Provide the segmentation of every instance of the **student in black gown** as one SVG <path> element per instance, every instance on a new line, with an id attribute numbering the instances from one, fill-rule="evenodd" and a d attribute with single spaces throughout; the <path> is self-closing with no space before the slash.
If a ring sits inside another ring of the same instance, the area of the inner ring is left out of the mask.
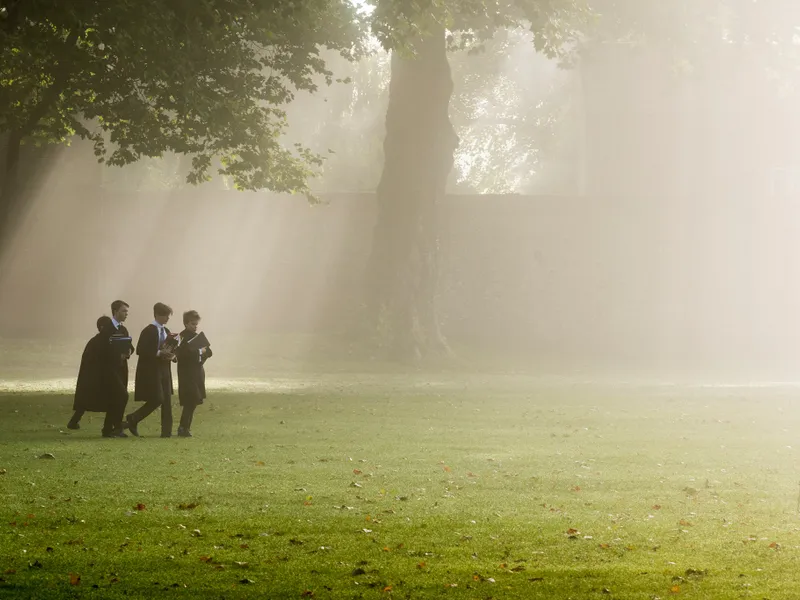
<path id="1" fill-rule="evenodd" d="M 106 437 L 128 437 L 123 431 L 123 419 L 129 398 L 128 391 L 129 369 L 128 361 L 134 350 L 130 335 L 124 324 L 129 312 L 129 305 L 121 300 L 116 300 L 111 304 L 112 316 L 112 326 L 110 340 L 119 339 L 112 354 L 111 383 L 111 395 L 102 434 Z"/>
<path id="2" fill-rule="evenodd" d="M 111 306 L 113 317 L 101 316 L 97 322 L 98 334 L 87 343 L 81 361 L 73 408 L 75 412 L 67 426 L 70 429 L 80 429 L 79 422 L 85 411 L 106 413 L 102 433 L 103 437 L 127 437 L 122 430 L 122 417 L 128 398 L 127 388 L 128 370 L 127 362 L 133 350 L 127 330 L 122 323 L 127 319 L 129 304 L 117 299 Z M 115 344 L 111 343 L 111 338 L 122 338 Z"/>
<path id="3" fill-rule="evenodd" d="M 171 437 L 173 421 L 171 399 L 173 391 L 171 364 L 175 357 L 164 345 L 171 334 L 166 325 L 173 312 L 169 306 L 159 302 L 154 305 L 154 321 L 142 330 L 135 350 L 139 357 L 135 377 L 135 401 L 145 403 L 127 417 L 125 425 L 134 436 L 139 436 L 138 427 L 139 423 L 157 409 L 161 408 L 161 438 Z"/>
<path id="4" fill-rule="evenodd" d="M 106 404 L 106 392 L 104 388 L 104 380 L 102 375 L 103 355 L 103 331 L 111 327 L 111 317 L 104 315 L 96 319 L 97 333 L 86 343 L 81 359 L 73 405 L 73 414 L 67 425 L 67 429 L 76 430 L 80 429 L 79 423 L 85 412 L 105 412 Z M 106 336 L 110 336 L 109 330 Z"/>
<path id="5" fill-rule="evenodd" d="M 203 403 L 206 397 L 204 364 L 212 355 L 211 347 L 192 348 L 188 342 L 197 335 L 198 324 L 201 318 L 197 311 L 191 310 L 183 314 L 184 329 L 180 335 L 181 342 L 176 351 L 178 380 L 179 402 L 182 407 L 182 411 L 177 436 L 182 437 L 192 437 L 191 426 L 194 413 L 197 406 Z"/>

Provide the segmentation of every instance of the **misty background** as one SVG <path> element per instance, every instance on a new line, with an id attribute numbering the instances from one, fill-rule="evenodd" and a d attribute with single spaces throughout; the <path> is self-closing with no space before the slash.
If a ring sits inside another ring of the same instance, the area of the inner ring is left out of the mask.
<path id="1" fill-rule="evenodd" d="M 437 296 L 445 336 L 461 359 L 497 368 L 551 372 L 748 381 L 796 380 L 800 355 L 800 273 L 799 268 L 800 120 L 797 109 L 798 35 L 787 45 L 740 38 L 730 29 L 712 44 L 681 43 L 695 53 L 674 52 L 673 40 L 644 47 L 622 40 L 590 43 L 568 69 L 536 52 L 527 34 L 500 30 L 480 53 L 452 52 L 450 58 L 455 88 L 449 111 L 460 140 L 446 198 L 438 206 L 441 270 Z M 289 107 L 290 141 L 300 141 L 329 156 L 321 176 L 311 184 L 324 202 L 312 206 L 301 197 L 237 191 L 223 177 L 198 187 L 184 184 L 187 167 L 179 156 L 149 159 L 118 169 L 97 164 L 90 145 L 77 140 L 67 147 L 25 148 L 20 175 L 33 199 L 0 264 L 0 335 L 6 371 L 44 377 L 75 376 L 83 343 L 94 333 L 94 322 L 119 297 L 132 305 L 127 327 L 135 336 L 152 318 L 152 304 L 164 301 L 176 310 L 169 327 L 181 331 L 180 313 L 195 308 L 216 352 L 209 376 L 252 376 L 289 365 L 364 362 L 355 340 L 376 213 L 374 193 L 383 165 L 382 147 L 390 71 L 389 55 L 379 50 L 354 64 L 332 53 L 326 57 L 340 81 L 312 95 L 301 93 Z M 20 345 L 41 358 L 21 370 Z"/>

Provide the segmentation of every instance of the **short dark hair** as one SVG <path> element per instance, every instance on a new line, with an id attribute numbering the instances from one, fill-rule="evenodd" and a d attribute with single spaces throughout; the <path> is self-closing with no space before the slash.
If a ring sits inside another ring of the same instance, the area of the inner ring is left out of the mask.
<path id="1" fill-rule="evenodd" d="M 167 305 L 158 301 L 153 308 L 154 316 L 168 316 L 173 314 L 173 309 Z"/>
<path id="2" fill-rule="evenodd" d="M 121 300 L 115 300 L 111 305 L 111 310 L 112 314 L 116 313 L 120 308 L 125 307 L 129 307 L 129 304 Z"/>
<path id="3" fill-rule="evenodd" d="M 98 332 L 105 328 L 110 326 L 113 324 L 111 318 L 105 315 L 103 315 L 97 319 L 96 325 L 98 330 Z"/>
<path id="4" fill-rule="evenodd" d="M 201 318 L 199 314 L 196 310 L 190 310 L 183 313 L 183 323 L 185 327 L 190 322 L 195 320 L 199 321 Z"/>

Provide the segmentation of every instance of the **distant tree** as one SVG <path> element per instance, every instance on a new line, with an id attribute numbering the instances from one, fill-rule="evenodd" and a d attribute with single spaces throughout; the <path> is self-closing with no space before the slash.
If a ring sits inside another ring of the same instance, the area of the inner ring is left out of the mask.
<path id="1" fill-rule="evenodd" d="M 92 141 L 99 160 L 117 167 L 170 152 L 192 157 L 187 181 L 198 182 L 209 179 L 215 158 L 219 160 L 217 172 L 228 177 L 237 188 L 308 193 L 308 177 L 322 160 L 300 143 L 292 149 L 285 147 L 280 138 L 287 125 L 284 107 L 298 90 L 315 90 L 315 74 L 330 82 L 334 77 L 320 56 L 321 47 L 331 48 L 350 58 L 359 52 L 361 31 L 355 5 L 345 0 L 315 0 L 279 3 L 265 0 L 86 0 L 79 2 L 55 2 L 44 0 L 0 0 L 0 138 L 5 140 L 5 170 L 2 213 L 5 218 L 13 207 L 21 145 L 62 142 L 75 135 Z"/>

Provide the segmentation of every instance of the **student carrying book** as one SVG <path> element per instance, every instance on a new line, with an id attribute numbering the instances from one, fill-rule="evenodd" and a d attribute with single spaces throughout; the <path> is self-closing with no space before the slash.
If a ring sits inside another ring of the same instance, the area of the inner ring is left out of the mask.
<path id="1" fill-rule="evenodd" d="M 197 406 L 203 403 L 206 397 L 204 364 L 206 360 L 213 355 L 207 339 L 203 333 L 197 331 L 201 317 L 196 310 L 190 310 L 183 314 L 184 329 L 180 335 L 180 343 L 176 351 L 178 363 L 178 383 L 179 399 L 182 410 L 177 436 L 182 437 L 192 437 L 191 426 L 194 413 Z"/>
<path id="2" fill-rule="evenodd" d="M 116 300 L 111 305 L 112 318 L 104 316 L 97 320 L 98 333 L 86 346 L 81 361 L 73 408 L 75 412 L 67 427 L 71 429 L 80 429 L 79 422 L 85 411 L 106 412 L 102 432 L 103 437 L 127 437 L 122 430 L 122 419 L 128 399 L 127 385 L 128 381 L 128 360 L 133 350 L 130 336 L 123 323 L 128 315 L 129 305 L 121 300 Z"/>
<path id="3" fill-rule="evenodd" d="M 171 400 L 173 389 L 171 366 L 174 356 L 174 345 L 177 341 L 166 326 L 173 311 L 168 305 L 159 302 L 154 305 L 154 321 L 142 330 L 135 350 L 139 358 L 135 378 L 135 393 L 134 400 L 145 403 L 135 411 L 127 415 L 125 425 L 134 436 L 139 436 L 138 426 L 140 422 L 160 407 L 161 417 L 161 438 L 170 438 L 173 422 Z"/>

